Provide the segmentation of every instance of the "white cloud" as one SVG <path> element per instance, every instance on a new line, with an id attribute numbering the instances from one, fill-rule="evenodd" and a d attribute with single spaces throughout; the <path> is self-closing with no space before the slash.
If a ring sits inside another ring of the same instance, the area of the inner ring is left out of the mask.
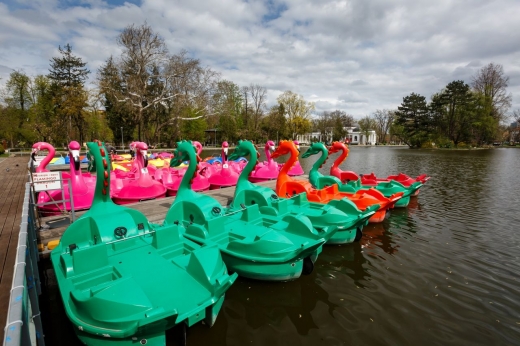
<path id="1" fill-rule="evenodd" d="M 269 104 L 274 104 L 279 93 L 291 90 L 316 103 L 317 111 L 339 109 L 360 117 L 382 108 L 395 108 L 409 92 L 417 92 L 428 98 L 453 80 L 462 79 L 468 83 L 479 68 L 490 62 L 502 64 L 510 80 L 509 90 L 513 95 L 514 108 L 520 108 L 520 25 L 517 19 L 520 3 L 516 0 L 479 1 L 463 2 L 452 0 L 441 0 L 436 2 L 404 0 L 390 2 L 381 0 L 367 1 L 289 0 L 251 1 L 229 0 L 190 1 L 148 0 L 112 3 L 100 0 L 82 0 L 81 5 L 71 6 L 71 1 L 18 1 L 16 5 L 0 3 L 0 65 L 34 74 L 47 72 L 50 57 L 57 56 L 57 46 L 71 43 L 74 53 L 86 60 L 94 78 L 96 71 L 108 56 L 120 54 L 115 39 L 122 29 L 132 23 L 139 25 L 145 21 L 163 36 L 172 54 L 185 49 L 204 64 L 222 73 L 222 77 L 241 85 L 253 83 L 268 87 Z M 6 77 L 5 68 L 0 70 L 0 77 Z"/>

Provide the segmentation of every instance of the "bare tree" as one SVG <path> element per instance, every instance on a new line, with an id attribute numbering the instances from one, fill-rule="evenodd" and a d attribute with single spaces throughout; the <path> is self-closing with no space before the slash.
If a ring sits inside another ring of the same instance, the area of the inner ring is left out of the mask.
<path id="1" fill-rule="evenodd" d="M 360 132 L 365 135 L 365 138 L 368 138 L 370 133 L 376 126 L 376 122 L 373 118 L 368 115 L 358 121 Z M 365 139 L 365 143 L 363 144 L 367 144 L 367 139 Z"/>
<path id="2" fill-rule="evenodd" d="M 395 111 L 385 109 L 381 110 L 377 110 L 371 115 L 375 121 L 374 126 L 375 124 L 375 129 L 378 140 L 378 143 L 382 143 L 386 142 L 386 135 L 389 133 L 390 127 L 393 122 L 395 118 Z"/>
<path id="3" fill-rule="evenodd" d="M 118 61 L 118 65 L 121 76 L 123 87 L 118 90 L 112 90 L 113 94 L 119 102 L 124 102 L 130 104 L 135 111 L 134 114 L 134 120 L 138 125 L 138 136 L 141 141 L 141 128 L 143 124 L 143 117 L 144 111 L 168 100 L 174 97 L 169 91 L 169 86 L 176 75 L 170 74 L 167 68 L 168 60 L 168 51 L 163 38 L 153 31 L 151 27 L 145 23 L 138 27 L 134 25 L 127 26 L 117 38 L 118 45 L 122 47 L 123 51 L 121 57 Z M 159 81 L 160 88 L 156 88 L 153 93 L 150 93 L 149 86 L 153 78 Z"/>
<path id="4" fill-rule="evenodd" d="M 211 106 L 211 100 L 219 78 L 220 74 L 207 67 L 202 66 L 199 60 L 190 58 L 187 51 L 183 50 L 178 54 L 171 56 L 166 69 L 169 75 L 180 77 L 173 79 L 169 86 L 168 94 L 174 97 L 168 99 L 161 103 L 167 110 L 167 114 L 166 118 L 157 118 L 156 132 L 170 125 L 174 125 L 173 136 L 179 139 L 180 131 L 180 125 L 182 121 L 187 121 L 196 120 L 204 117 L 209 118 L 213 113 Z"/>
<path id="5" fill-rule="evenodd" d="M 247 107 L 251 107 L 252 111 L 251 120 L 252 120 L 251 129 L 255 135 L 259 135 L 259 129 L 261 120 L 265 113 L 267 96 L 267 89 L 257 84 L 250 84 L 250 86 L 246 87 L 251 97 L 252 104 L 249 106 L 245 105 L 247 110 Z"/>
<path id="6" fill-rule="evenodd" d="M 490 63 L 488 65 L 483 67 L 472 80 L 472 88 L 478 93 L 483 96 L 484 102 L 490 106 L 490 115 L 497 120 L 503 120 L 504 116 L 511 105 L 512 99 L 512 95 L 507 93 L 506 89 L 509 81 L 509 77 L 504 75 L 503 65 Z"/>

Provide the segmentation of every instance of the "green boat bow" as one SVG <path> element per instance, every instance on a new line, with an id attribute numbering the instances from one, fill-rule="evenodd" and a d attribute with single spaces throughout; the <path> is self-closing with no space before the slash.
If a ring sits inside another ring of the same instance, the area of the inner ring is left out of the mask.
<path id="1" fill-rule="evenodd" d="M 284 218 L 290 215 L 298 218 L 303 215 L 310 220 L 318 235 L 324 239 L 328 244 L 344 244 L 360 240 L 363 226 L 367 224 L 369 219 L 375 212 L 371 209 L 363 212 L 358 209 L 355 204 L 348 200 L 334 201 L 334 205 L 309 202 L 305 193 L 297 194 L 288 198 L 279 198 L 272 189 L 251 183 L 248 179 L 257 162 L 256 148 L 250 141 L 240 141 L 235 150 L 230 156 L 231 160 L 249 155 L 250 159 L 240 176 L 237 183 L 233 200 L 230 206 L 230 211 L 238 210 L 243 206 L 258 205 L 261 213 L 275 217 Z"/>
<path id="2" fill-rule="evenodd" d="M 265 218 L 258 205 L 243 206 L 229 213 L 212 197 L 197 193 L 190 189 L 190 181 L 196 172 L 196 152 L 190 141 L 178 142 L 174 157 L 170 162 L 170 166 L 176 166 L 185 161 L 189 161 L 189 165 L 179 187 L 177 195 L 165 218 L 164 225 L 181 225 L 184 236 L 198 243 L 206 245 L 217 245 L 229 270 L 245 277 L 261 280 L 282 281 L 296 279 L 302 274 L 311 273 L 313 264 L 321 250 L 324 240 L 317 234 L 308 218 L 298 218 L 290 215 L 285 218 Z"/>
<path id="3" fill-rule="evenodd" d="M 181 322 L 189 326 L 203 320 L 208 325 L 212 326 L 223 303 L 225 293 L 235 280 L 237 275 L 229 275 L 218 248 L 214 246 L 201 247 L 181 236 L 180 225 L 159 226 L 150 223 L 142 213 L 132 209 L 114 204 L 110 198 L 110 161 L 103 144 L 90 142 L 88 146 L 96 168 L 97 182 L 92 208 L 66 229 L 58 246 L 52 251 L 51 256 L 66 313 L 74 325 L 79 339 L 87 345 L 165 345 L 165 330 Z"/>

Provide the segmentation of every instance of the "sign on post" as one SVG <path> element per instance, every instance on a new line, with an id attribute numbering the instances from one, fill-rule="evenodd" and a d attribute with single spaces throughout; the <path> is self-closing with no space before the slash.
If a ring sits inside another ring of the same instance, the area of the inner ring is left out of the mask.
<path id="1" fill-rule="evenodd" d="M 60 172 L 44 172 L 40 173 L 32 173 L 33 184 L 35 192 L 54 190 L 58 190 L 62 188 L 62 184 L 60 174 Z"/>

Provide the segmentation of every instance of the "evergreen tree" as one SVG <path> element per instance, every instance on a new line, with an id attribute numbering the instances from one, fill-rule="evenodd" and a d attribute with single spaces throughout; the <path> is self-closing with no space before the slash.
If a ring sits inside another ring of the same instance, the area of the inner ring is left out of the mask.
<path id="1" fill-rule="evenodd" d="M 119 93 L 123 88 L 123 84 L 119 72 L 119 70 L 111 55 L 99 69 L 97 78 L 100 91 L 104 98 L 104 106 L 106 114 L 106 120 L 116 139 L 115 142 L 119 144 L 119 138 L 125 143 L 134 139 L 133 134 L 135 131 L 137 125 L 133 117 L 127 115 L 133 110 L 124 102 L 119 102 L 113 93 Z"/>
<path id="2" fill-rule="evenodd" d="M 71 46 L 67 43 L 64 48 L 59 47 L 60 57 L 52 57 L 48 77 L 52 82 L 53 101 L 56 107 L 57 113 L 68 129 L 68 141 L 72 140 L 73 135 L 72 130 L 73 126 L 77 128 L 77 133 L 75 134 L 81 142 L 83 141 L 85 122 L 83 115 L 83 108 L 87 106 L 88 95 L 84 89 L 84 84 L 90 71 L 85 67 L 87 63 L 82 61 L 82 59 L 73 55 Z"/>
<path id="3" fill-rule="evenodd" d="M 446 137 L 456 145 L 461 141 L 471 141 L 471 126 L 475 116 L 475 99 L 468 84 L 466 84 L 461 79 L 448 84 L 444 90 L 432 97 L 432 101 L 430 107 L 432 117 L 441 135 Z"/>
<path id="4" fill-rule="evenodd" d="M 419 148 L 423 142 L 427 141 L 430 130 L 430 126 L 431 124 L 429 116 L 428 107 L 425 97 L 414 93 L 412 93 L 408 96 L 404 97 L 401 105 L 396 113 L 396 124 L 402 126 L 402 130 L 401 135 L 404 142 L 411 147 Z"/>

